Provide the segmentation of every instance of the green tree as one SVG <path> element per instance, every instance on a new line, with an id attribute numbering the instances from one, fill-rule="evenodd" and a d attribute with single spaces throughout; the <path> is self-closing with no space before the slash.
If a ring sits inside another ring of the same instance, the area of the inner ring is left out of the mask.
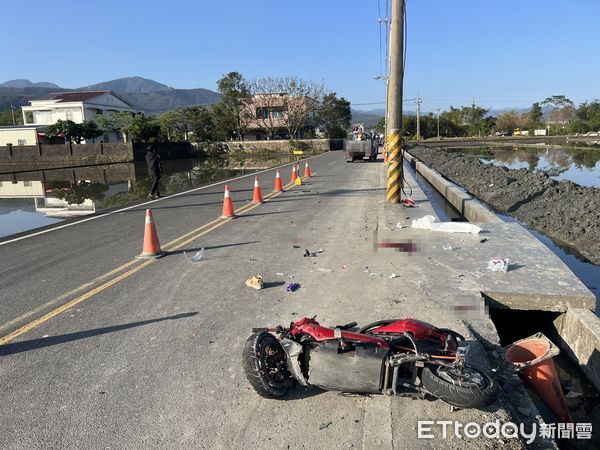
<path id="1" fill-rule="evenodd" d="M 385 116 L 383 117 L 381 117 L 375 126 L 375 131 L 380 134 L 384 134 L 385 132 Z"/>
<path id="2" fill-rule="evenodd" d="M 127 143 L 128 139 L 127 133 L 123 130 L 131 124 L 132 120 L 132 114 L 128 112 L 119 112 L 111 111 L 105 116 L 97 116 L 96 120 L 100 127 L 106 130 L 114 132 L 121 132 L 123 136 L 123 141 Z"/>
<path id="3" fill-rule="evenodd" d="M 209 143 L 215 141 L 215 123 L 212 111 L 206 107 L 202 106 L 198 106 L 187 109 L 187 117 L 189 129 L 193 136 L 193 141 L 204 143 Z"/>
<path id="4" fill-rule="evenodd" d="M 531 108 L 529 112 L 529 118 L 533 127 L 536 128 L 541 126 L 542 125 L 542 121 L 543 113 L 542 108 L 539 102 L 534 102 L 536 103 L 533 103 Z"/>
<path id="5" fill-rule="evenodd" d="M 23 118 L 22 113 L 20 108 L 15 108 L 13 112 L 10 108 L 4 111 L 0 111 L 0 126 L 13 126 L 13 113 L 14 115 L 14 125 L 23 125 Z"/>
<path id="6" fill-rule="evenodd" d="M 46 131 L 46 135 L 51 138 L 61 135 L 63 135 L 67 141 L 79 144 L 82 140 L 93 139 L 103 134 L 94 121 L 85 121 L 81 123 L 76 123 L 70 120 L 66 120 L 64 121 L 59 119 L 55 124 L 47 126 Z"/>
<path id="7" fill-rule="evenodd" d="M 161 134 L 160 126 L 155 119 L 146 117 L 143 113 L 138 113 L 132 117 L 131 122 L 122 129 L 128 134 L 132 136 L 132 140 L 136 141 L 147 142 L 158 141 Z"/>
<path id="8" fill-rule="evenodd" d="M 338 98 L 335 92 L 324 95 L 323 100 L 317 112 L 317 117 L 318 123 L 325 126 L 327 137 L 332 138 L 344 138 L 347 134 L 347 130 L 350 126 L 351 122 L 351 111 L 350 102 L 344 98 Z"/>
<path id="9" fill-rule="evenodd" d="M 244 135 L 252 118 L 251 111 L 249 107 L 249 103 L 251 99 L 251 94 L 249 85 L 241 74 L 237 72 L 231 72 L 221 78 L 217 83 L 218 90 L 222 95 L 217 112 L 219 115 L 219 123 L 222 131 L 226 131 L 226 126 L 231 128 L 231 130 L 238 140 L 243 140 Z"/>

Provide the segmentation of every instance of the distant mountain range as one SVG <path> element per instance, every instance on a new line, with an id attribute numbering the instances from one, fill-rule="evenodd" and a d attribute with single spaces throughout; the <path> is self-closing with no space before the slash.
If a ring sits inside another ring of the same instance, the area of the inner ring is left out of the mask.
<path id="1" fill-rule="evenodd" d="M 7 110 L 12 106 L 17 107 L 27 105 L 30 100 L 47 95 L 51 92 L 56 92 L 72 90 L 111 90 L 119 94 L 137 108 L 143 110 L 149 115 L 157 114 L 181 107 L 212 104 L 218 102 L 221 96 L 220 94 L 211 90 L 199 88 L 195 89 L 176 89 L 155 81 L 139 77 L 126 77 L 77 88 L 63 88 L 48 82 L 33 83 L 28 80 L 11 80 L 0 84 L 0 110 Z"/>

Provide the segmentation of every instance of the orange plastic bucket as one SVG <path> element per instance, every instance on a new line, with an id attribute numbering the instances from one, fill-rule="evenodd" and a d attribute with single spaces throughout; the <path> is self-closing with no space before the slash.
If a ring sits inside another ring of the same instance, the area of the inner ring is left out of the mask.
<path id="1" fill-rule="evenodd" d="M 515 370 L 519 371 L 523 379 L 528 382 L 560 422 L 572 422 L 566 403 L 557 371 L 552 358 L 560 353 L 558 348 L 542 334 L 538 333 L 532 337 L 520 340 L 506 347 L 504 355 L 507 360 L 512 363 Z"/>

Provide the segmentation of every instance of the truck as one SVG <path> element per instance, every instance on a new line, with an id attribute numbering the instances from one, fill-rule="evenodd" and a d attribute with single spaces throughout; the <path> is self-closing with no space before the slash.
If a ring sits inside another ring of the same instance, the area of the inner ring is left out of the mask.
<path id="1" fill-rule="evenodd" d="M 373 161 L 377 159 L 378 149 L 378 142 L 374 135 L 364 132 L 364 128 L 362 124 L 353 125 L 352 140 L 344 140 L 344 150 L 347 163 L 348 162 L 353 162 L 357 160 L 364 160 L 365 156 L 367 156 L 369 160 Z"/>
<path id="2" fill-rule="evenodd" d="M 353 162 L 359 160 L 364 160 L 365 156 L 367 156 L 369 160 L 376 161 L 378 152 L 377 146 L 374 141 L 369 139 L 370 140 L 356 141 L 350 141 L 346 140 L 344 143 L 344 147 L 346 162 Z"/>

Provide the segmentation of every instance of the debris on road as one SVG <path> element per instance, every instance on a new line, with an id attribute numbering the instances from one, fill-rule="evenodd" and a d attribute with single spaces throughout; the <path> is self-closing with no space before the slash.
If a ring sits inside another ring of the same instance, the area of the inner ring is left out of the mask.
<path id="1" fill-rule="evenodd" d="M 185 257 L 193 262 L 198 262 L 202 259 L 204 252 L 204 248 L 201 248 L 201 250 L 197 252 L 189 258 L 188 255 L 189 254 L 185 251 L 183 251 L 183 253 Z"/>
<path id="2" fill-rule="evenodd" d="M 328 428 L 331 424 L 332 426 L 332 422 L 331 421 L 329 422 L 325 422 L 320 425 L 319 430 L 322 430 Z"/>
<path id="3" fill-rule="evenodd" d="M 333 271 L 331 269 L 321 268 L 316 269 L 321 272 L 330 273 Z"/>
<path id="4" fill-rule="evenodd" d="M 393 273 L 388 277 L 391 279 L 393 279 L 398 277 L 400 276 L 394 273 Z"/>
<path id="5" fill-rule="evenodd" d="M 480 243 L 484 243 L 489 239 L 485 238 L 482 238 L 480 241 Z"/>
<path id="6" fill-rule="evenodd" d="M 294 292 L 299 289 L 300 286 L 299 283 L 289 283 L 287 286 L 286 291 L 290 292 Z"/>
<path id="7" fill-rule="evenodd" d="M 277 272 L 276 275 L 279 276 L 285 276 L 285 273 L 279 272 Z"/>
<path id="8" fill-rule="evenodd" d="M 318 255 L 314 252 L 311 252 L 307 249 L 305 249 L 305 252 L 303 256 L 306 257 L 315 257 Z"/>
<path id="9" fill-rule="evenodd" d="M 256 275 L 246 280 L 245 284 L 248 286 L 258 290 L 262 289 L 264 285 L 262 276 L 260 275 Z"/>
<path id="10" fill-rule="evenodd" d="M 468 223 L 448 222 L 436 222 L 436 218 L 430 214 L 423 217 L 412 221 L 412 228 L 453 233 L 465 233 L 478 234 L 481 230 L 481 228 L 473 224 Z"/>
<path id="11" fill-rule="evenodd" d="M 488 262 L 488 270 L 490 270 L 496 272 L 502 272 L 506 273 L 508 270 L 509 263 L 509 259 L 508 258 L 504 259 L 500 257 L 495 257 Z"/>

